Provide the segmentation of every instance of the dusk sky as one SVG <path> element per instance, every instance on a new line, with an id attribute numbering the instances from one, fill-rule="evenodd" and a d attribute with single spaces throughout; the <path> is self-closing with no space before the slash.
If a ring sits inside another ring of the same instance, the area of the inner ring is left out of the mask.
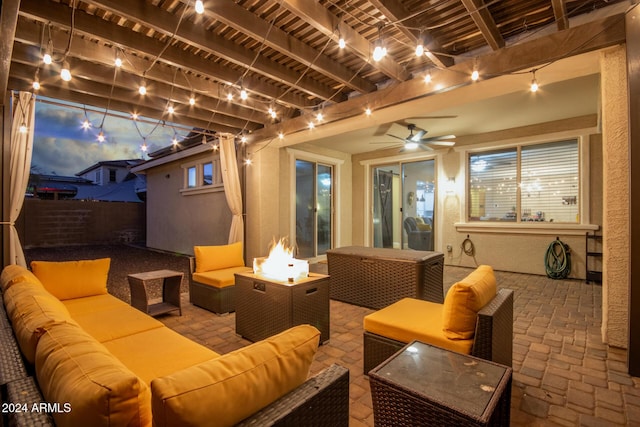
<path id="1" fill-rule="evenodd" d="M 169 125 L 158 125 L 153 131 L 156 120 L 148 120 L 152 123 L 137 122 L 139 133 L 133 120 L 107 115 L 104 121 L 103 130 L 106 140 L 100 143 L 97 138 L 104 115 L 103 113 L 87 111 L 87 117 L 92 126 L 86 131 L 82 126 L 85 119 L 85 113 L 82 107 L 78 108 L 55 105 L 43 102 L 36 102 L 35 130 L 32 163 L 32 173 L 55 174 L 63 176 L 73 176 L 84 169 L 101 161 L 148 158 L 141 150 L 143 140 L 140 134 L 146 137 L 146 142 L 149 152 L 171 145 L 175 130 Z M 176 130 L 178 140 L 182 140 L 187 135 L 183 127 Z"/>

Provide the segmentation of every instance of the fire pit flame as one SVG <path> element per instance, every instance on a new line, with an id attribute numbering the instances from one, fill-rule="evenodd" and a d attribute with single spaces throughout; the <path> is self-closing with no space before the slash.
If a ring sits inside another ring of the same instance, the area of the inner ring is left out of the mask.
<path id="1" fill-rule="evenodd" d="M 253 265 L 253 270 L 254 274 L 270 279 L 280 281 L 292 283 L 302 279 L 308 277 L 309 270 L 308 261 L 295 259 L 293 256 L 293 249 L 285 247 L 285 239 L 281 238 L 277 243 L 273 242 L 268 257 L 258 258 L 254 258 Z"/>

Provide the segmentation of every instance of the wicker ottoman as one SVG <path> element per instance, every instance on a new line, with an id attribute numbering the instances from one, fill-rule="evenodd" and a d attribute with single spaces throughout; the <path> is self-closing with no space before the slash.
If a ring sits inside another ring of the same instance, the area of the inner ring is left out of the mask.
<path id="1" fill-rule="evenodd" d="M 328 269 L 331 285 L 330 297 L 337 300 L 374 309 L 381 309 L 405 297 L 417 298 L 443 304 L 443 266 L 444 256 L 441 252 L 404 250 L 351 246 L 327 250 Z"/>
<path id="2" fill-rule="evenodd" d="M 249 272 L 235 274 L 236 302 L 236 333 L 249 340 L 255 342 L 276 334 L 296 325 L 309 324 L 317 328 L 321 333 L 320 343 L 324 343 L 329 340 L 329 276 L 311 273 L 309 277 L 291 284 L 268 280 Z"/>

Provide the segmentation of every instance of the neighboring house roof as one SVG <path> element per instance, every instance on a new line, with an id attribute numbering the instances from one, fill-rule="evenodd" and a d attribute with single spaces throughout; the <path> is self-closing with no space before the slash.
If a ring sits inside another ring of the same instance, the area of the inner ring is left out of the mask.
<path id="1" fill-rule="evenodd" d="M 113 184 L 106 186 L 93 185 L 89 186 L 79 186 L 77 194 L 73 199 L 78 200 L 110 201 L 111 202 L 143 202 L 138 196 L 141 186 L 146 190 L 146 184 L 142 185 L 138 177 L 136 178 Z"/>
<path id="2" fill-rule="evenodd" d="M 105 166 L 110 167 L 115 167 L 126 168 L 133 167 L 145 161 L 142 159 L 127 159 L 125 160 L 119 160 L 101 161 L 77 173 L 76 172 L 76 176 L 80 176 L 97 168 Z"/>

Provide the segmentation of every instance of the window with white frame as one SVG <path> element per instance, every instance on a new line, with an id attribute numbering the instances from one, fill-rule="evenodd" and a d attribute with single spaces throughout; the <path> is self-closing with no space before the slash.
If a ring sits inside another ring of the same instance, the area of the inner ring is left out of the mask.
<path id="1" fill-rule="evenodd" d="M 564 141 L 520 146 L 504 149 L 470 153 L 468 157 L 468 218 L 471 221 L 579 223 L 579 192 L 580 188 L 579 145 L 576 139 Z"/>
<path id="2" fill-rule="evenodd" d="M 184 172 L 184 183 L 182 191 L 183 194 L 195 194 L 210 191 L 223 191 L 223 186 L 219 155 L 212 158 L 200 159 L 199 161 L 181 165 Z"/>

